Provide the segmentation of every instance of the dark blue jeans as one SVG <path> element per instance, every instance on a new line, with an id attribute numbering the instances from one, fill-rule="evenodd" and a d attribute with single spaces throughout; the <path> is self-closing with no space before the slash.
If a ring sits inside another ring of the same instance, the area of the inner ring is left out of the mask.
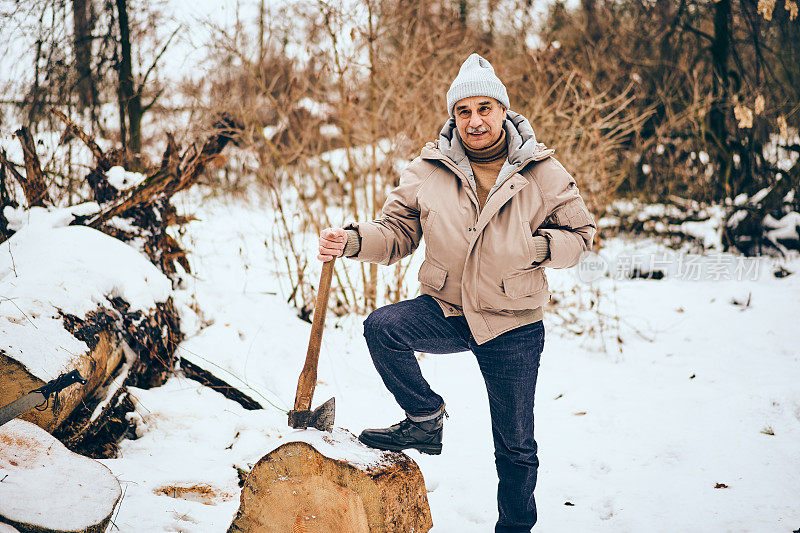
<path id="1" fill-rule="evenodd" d="M 499 482 L 497 495 L 499 516 L 495 533 L 529 533 L 537 518 L 534 492 L 538 469 L 537 444 L 534 438 L 534 396 L 540 357 L 544 343 L 544 328 L 541 321 L 511 330 L 481 345 L 474 340 L 464 317 L 445 317 L 438 303 L 429 296 L 423 296 L 382 307 L 370 314 L 364 324 L 364 334 L 374 363 L 386 386 L 406 413 L 417 417 L 436 412 L 443 404 L 443 398 L 435 393 L 423 376 L 415 356 L 415 351 L 438 354 L 471 351 L 476 357 L 487 388 L 495 450 L 495 461 Z"/>

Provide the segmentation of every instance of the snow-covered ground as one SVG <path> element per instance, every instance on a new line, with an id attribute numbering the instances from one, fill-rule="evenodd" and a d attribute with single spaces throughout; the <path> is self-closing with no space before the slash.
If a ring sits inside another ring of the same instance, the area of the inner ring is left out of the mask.
<path id="1" fill-rule="evenodd" d="M 535 532 L 792 532 L 800 527 L 800 329 L 796 323 L 800 304 L 800 258 L 781 262 L 794 275 L 776 279 L 774 260 L 748 261 L 720 276 L 719 257 L 700 258 L 700 280 L 677 268 L 661 280 L 627 279 L 618 273 L 623 266 L 668 252 L 652 242 L 613 239 L 600 252 L 610 273 L 588 284 L 574 270 L 548 272 L 560 303 L 546 312 L 547 335 L 537 391 L 536 430 L 541 466 L 536 494 L 540 518 Z M 282 441 L 315 436 L 288 428 L 285 411 L 291 407 L 311 328 L 286 303 L 264 235 L 272 219 L 264 207 L 213 199 L 194 204 L 199 221 L 191 223 L 183 240 L 191 251 L 195 274 L 177 296 L 188 336 L 179 349 L 181 355 L 222 369 L 266 408 L 252 412 L 179 374 L 160 388 L 135 391 L 139 439 L 122 442 L 118 459 L 102 461 L 119 477 L 125 491 L 111 530 L 138 531 L 225 532 L 238 506 L 237 467 L 245 470 Z M 443 455 L 428 456 L 410 452 L 424 473 L 436 533 L 491 531 L 496 517 L 496 481 L 486 393 L 474 358 L 467 354 L 421 355 L 422 371 L 448 404 Z M 324 337 L 314 406 L 335 395 L 337 403 L 336 426 L 358 434 L 364 427 L 382 427 L 403 417 L 374 370 L 361 333 L 362 316 L 329 317 Z"/>

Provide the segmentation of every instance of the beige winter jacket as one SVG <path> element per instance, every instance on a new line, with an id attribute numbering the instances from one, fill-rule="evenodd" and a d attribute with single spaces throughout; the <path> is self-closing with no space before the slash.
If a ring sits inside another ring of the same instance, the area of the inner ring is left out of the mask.
<path id="1" fill-rule="evenodd" d="M 590 249 L 596 225 L 579 192 L 575 181 L 552 155 L 554 151 L 537 142 L 530 124 L 519 114 L 509 111 L 505 126 L 509 144 L 509 155 L 482 210 L 479 206 L 472 171 L 451 117 L 435 143 L 429 143 L 401 174 L 399 184 L 388 196 L 378 220 L 347 225 L 360 233 L 360 251 L 353 259 L 386 265 L 391 264 L 412 253 L 425 236 L 425 259 L 418 273 L 422 293 L 461 307 L 474 338 L 480 344 L 525 323 L 525 312 L 544 305 L 550 298 L 544 267 L 564 268 L 576 265 L 583 251 Z M 534 263 L 533 234 L 546 236 L 550 246 L 550 257 L 541 263 Z"/>

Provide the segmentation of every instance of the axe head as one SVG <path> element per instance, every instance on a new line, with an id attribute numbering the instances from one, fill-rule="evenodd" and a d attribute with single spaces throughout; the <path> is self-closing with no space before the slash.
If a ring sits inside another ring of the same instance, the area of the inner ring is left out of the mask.
<path id="1" fill-rule="evenodd" d="M 335 398 L 331 398 L 314 410 L 291 410 L 288 414 L 288 423 L 292 428 L 301 429 L 305 429 L 312 427 L 322 431 L 331 431 L 335 416 Z"/>

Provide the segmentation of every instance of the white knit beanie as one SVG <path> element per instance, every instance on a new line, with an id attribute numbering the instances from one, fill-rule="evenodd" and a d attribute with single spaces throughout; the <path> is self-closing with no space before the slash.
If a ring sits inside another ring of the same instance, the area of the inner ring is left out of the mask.
<path id="1" fill-rule="evenodd" d="M 454 115 L 454 106 L 461 99 L 474 96 L 485 96 L 495 98 L 508 109 L 510 105 L 506 88 L 496 75 L 492 66 L 487 60 L 474 52 L 463 63 L 458 74 L 452 83 L 447 93 L 447 100 L 448 112 L 450 116 Z"/>

